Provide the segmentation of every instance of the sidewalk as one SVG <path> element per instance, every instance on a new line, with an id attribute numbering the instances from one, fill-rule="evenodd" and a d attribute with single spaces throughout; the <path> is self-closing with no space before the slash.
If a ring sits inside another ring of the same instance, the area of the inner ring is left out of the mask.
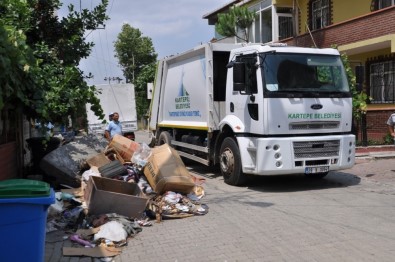
<path id="1" fill-rule="evenodd" d="M 383 146 L 378 146 L 358 147 L 356 149 L 356 158 L 371 158 L 376 159 L 391 158 L 395 158 L 395 146 L 391 145 L 381 145 Z"/>

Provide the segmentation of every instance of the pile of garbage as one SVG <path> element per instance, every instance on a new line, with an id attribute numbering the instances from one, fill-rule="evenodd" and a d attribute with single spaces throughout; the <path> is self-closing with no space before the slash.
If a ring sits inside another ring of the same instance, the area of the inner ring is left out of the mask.
<path id="1" fill-rule="evenodd" d="M 142 231 L 142 227 L 152 226 L 152 221 L 160 222 L 165 219 L 182 218 L 199 215 L 204 215 L 208 213 L 208 206 L 201 201 L 205 193 L 202 185 L 204 180 L 190 174 L 176 151 L 166 144 L 153 148 L 143 143 L 138 143 L 121 136 L 116 135 L 108 145 L 101 152 L 97 152 L 79 163 L 80 169 L 80 175 L 76 175 L 73 184 L 78 178 L 81 187 L 64 189 L 56 193 L 56 203 L 50 206 L 48 215 L 47 230 L 47 235 L 60 230 L 67 233 L 67 237 L 76 246 L 63 248 L 63 256 L 72 256 L 111 257 L 119 254 L 123 246 L 127 245 L 127 240 L 134 237 L 138 233 Z"/>

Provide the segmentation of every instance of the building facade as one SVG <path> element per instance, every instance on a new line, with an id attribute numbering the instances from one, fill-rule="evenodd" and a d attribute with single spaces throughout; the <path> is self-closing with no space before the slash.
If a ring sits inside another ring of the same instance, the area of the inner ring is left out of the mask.
<path id="1" fill-rule="evenodd" d="M 366 132 L 367 140 L 372 143 L 380 144 L 385 143 L 388 133 L 386 122 L 389 116 L 395 111 L 395 0 L 279 0 L 243 1 L 237 0 L 230 3 L 210 13 L 203 16 L 212 25 L 216 24 L 218 14 L 226 12 L 234 5 L 240 5 L 247 6 L 250 11 L 256 12 L 256 19 L 249 29 L 249 41 L 262 43 L 281 42 L 295 46 L 323 48 L 336 46 L 340 52 L 346 53 L 353 68 L 360 65 L 364 66 L 364 89 L 370 97 L 367 109 L 366 122 L 358 130 Z M 216 35 L 215 41 L 226 42 L 237 42 L 237 38 L 226 38 Z M 358 141 L 362 141 L 362 134 L 358 132 Z"/>

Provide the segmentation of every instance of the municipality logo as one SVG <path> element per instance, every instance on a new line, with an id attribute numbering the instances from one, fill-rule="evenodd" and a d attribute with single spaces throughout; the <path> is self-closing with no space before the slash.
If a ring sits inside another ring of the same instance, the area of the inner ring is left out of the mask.
<path id="1" fill-rule="evenodd" d="M 177 109 L 189 109 L 190 107 L 190 99 L 189 94 L 186 89 L 184 85 L 183 79 L 184 77 L 184 72 L 183 70 L 182 75 L 180 81 L 178 95 L 175 99 L 176 110 Z"/>

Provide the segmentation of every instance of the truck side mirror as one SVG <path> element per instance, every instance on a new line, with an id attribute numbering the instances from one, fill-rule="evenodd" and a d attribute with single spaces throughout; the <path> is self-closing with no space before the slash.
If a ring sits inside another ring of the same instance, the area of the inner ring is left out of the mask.
<path id="1" fill-rule="evenodd" d="M 360 65 L 355 67 L 356 84 L 356 90 L 359 92 L 361 92 L 363 88 L 364 76 L 364 66 L 363 66 Z"/>
<path id="2" fill-rule="evenodd" d="M 233 65 L 233 91 L 240 91 L 238 92 L 245 91 L 246 89 L 246 85 L 245 76 L 246 74 L 245 63 L 239 62 L 234 62 Z"/>

